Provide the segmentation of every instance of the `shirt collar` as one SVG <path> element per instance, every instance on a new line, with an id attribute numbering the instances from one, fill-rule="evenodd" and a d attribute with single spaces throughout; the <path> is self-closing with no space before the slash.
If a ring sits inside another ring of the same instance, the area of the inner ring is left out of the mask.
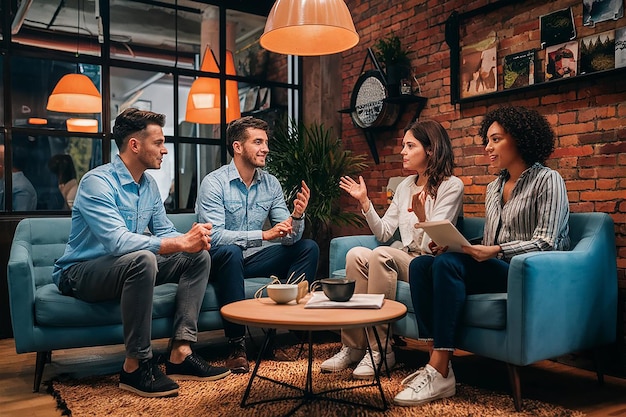
<path id="1" fill-rule="evenodd" d="M 234 158 L 229 164 L 227 173 L 228 177 L 228 181 L 231 182 L 238 179 L 239 181 L 243 182 L 237 168 L 234 163 Z M 261 182 L 262 175 L 265 173 L 263 169 L 259 168 L 255 168 L 255 172 L 253 181 L 258 183 Z"/>
<path id="2" fill-rule="evenodd" d="M 121 159 L 120 154 L 116 154 L 113 159 L 112 164 L 116 172 L 118 173 L 121 185 L 124 185 L 132 183 L 136 183 L 133 178 L 128 169 Z M 144 176 L 143 172 L 139 182 L 139 185 L 143 184 L 144 180 Z"/>

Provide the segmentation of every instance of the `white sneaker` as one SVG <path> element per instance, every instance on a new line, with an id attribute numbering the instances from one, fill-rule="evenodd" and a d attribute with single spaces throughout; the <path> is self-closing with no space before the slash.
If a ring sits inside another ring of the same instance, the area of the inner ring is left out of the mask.
<path id="1" fill-rule="evenodd" d="M 321 370 L 324 372 L 335 372 L 343 370 L 347 368 L 351 365 L 360 361 L 363 357 L 366 351 L 364 350 L 352 348 L 347 346 L 343 345 L 340 351 L 332 357 L 328 359 L 321 364 Z"/>
<path id="2" fill-rule="evenodd" d="M 456 383 L 454 374 L 451 366 L 449 366 L 448 378 L 444 378 L 437 370 L 430 365 L 426 365 L 425 367 L 410 375 L 403 380 L 402 385 L 407 387 L 395 396 L 393 402 L 398 405 L 403 406 L 413 406 L 439 399 L 450 397 L 456 394 Z"/>
<path id="3" fill-rule="evenodd" d="M 374 366 L 370 357 L 369 348 L 365 354 L 365 355 L 353 372 L 353 378 L 358 379 L 373 379 L 375 375 L 374 370 Z M 395 357 L 395 353 L 392 351 L 388 353 L 387 352 L 386 357 L 387 369 L 391 369 L 396 365 Z M 372 350 L 372 355 L 377 366 L 381 363 L 382 357 L 379 351 Z M 385 370 L 384 366 L 380 369 L 383 371 Z"/>

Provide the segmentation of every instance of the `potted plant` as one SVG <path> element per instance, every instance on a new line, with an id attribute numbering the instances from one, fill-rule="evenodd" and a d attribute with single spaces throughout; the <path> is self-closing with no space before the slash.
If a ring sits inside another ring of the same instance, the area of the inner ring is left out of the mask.
<path id="1" fill-rule="evenodd" d="M 281 181 L 287 203 L 292 203 L 304 180 L 312 191 L 306 212 L 306 223 L 305 236 L 314 239 L 320 247 L 320 272 L 327 271 L 328 248 L 331 236 L 331 225 L 351 225 L 359 227 L 365 224 L 363 218 L 355 212 L 344 212 L 338 203 L 341 193 L 339 182 L 342 176 L 350 176 L 358 174 L 367 168 L 365 154 L 355 155 L 349 150 L 344 149 L 341 140 L 332 134 L 332 129 L 328 129 L 322 124 L 313 123 L 307 126 L 301 123 L 296 125 L 287 126 L 283 123 L 278 123 L 274 130 L 270 145 L 267 169 Z"/>
<path id="2" fill-rule="evenodd" d="M 386 38 L 382 38 L 377 41 L 374 46 L 374 53 L 378 62 L 383 65 L 390 95 L 395 94 L 399 91 L 399 87 L 400 83 L 403 78 L 408 78 L 410 74 L 410 64 L 409 51 L 404 49 L 401 44 L 400 38 L 393 33 Z"/>

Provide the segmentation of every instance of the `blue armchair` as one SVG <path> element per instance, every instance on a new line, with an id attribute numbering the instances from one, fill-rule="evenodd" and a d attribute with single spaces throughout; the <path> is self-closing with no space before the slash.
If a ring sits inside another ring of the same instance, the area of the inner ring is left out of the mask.
<path id="1" fill-rule="evenodd" d="M 507 293 L 470 295 L 467 299 L 462 325 L 459 331 L 458 348 L 482 356 L 502 361 L 508 365 L 514 403 L 517 410 L 521 410 L 521 390 L 518 367 L 577 351 L 599 348 L 616 341 L 617 299 L 617 280 L 615 236 L 612 218 L 605 213 L 571 213 L 570 218 L 571 251 L 536 252 L 516 256 L 511 260 Z M 375 247 L 382 244 L 371 235 L 336 237 L 330 243 L 330 277 L 345 277 L 345 257 L 348 250 L 356 246 Z M 408 282 L 398 282 L 396 299 L 407 305 L 408 315 L 393 326 L 394 334 L 416 339 L 418 332 Z M 483 218 L 465 218 L 457 224 L 459 229 L 470 241 L 482 235 Z M 602 383 L 602 369 L 597 370 L 598 380 Z"/>

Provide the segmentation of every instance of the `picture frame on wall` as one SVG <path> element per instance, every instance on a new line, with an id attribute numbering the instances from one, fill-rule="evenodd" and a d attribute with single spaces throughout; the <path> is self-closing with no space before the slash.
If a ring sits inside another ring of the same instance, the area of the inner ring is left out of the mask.
<path id="1" fill-rule="evenodd" d="M 460 97 L 464 98 L 496 92 L 498 87 L 497 64 L 497 39 L 494 32 L 482 41 L 461 47 L 460 54 L 460 70 L 459 79 Z"/>
<path id="2" fill-rule="evenodd" d="M 593 27 L 598 23 L 610 20 L 616 20 L 622 18 L 624 15 L 624 0 L 582 0 L 583 10 L 583 25 Z"/>
<path id="3" fill-rule="evenodd" d="M 506 55 L 504 59 L 503 67 L 504 83 L 503 88 L 506 89 L 517 88 L 535 84 L 535 73 L 536 53 L 535 49 L 532 49 L 512 54 Z"/>
<path id="4" fill-rule="evenodd" d="M 577 76 L 578 58 L 578 41 L 572 41 L 552 46 L 546 48 L 546 57 L 545 61 L 546 65 L 545 70 L 545 80 L 548 81 Z"/>
<path id="5" fill-rule="evenodd" d="M 612 30 L 592 35 L 581 39 L 580 44 L 580 57 L 579 64 L 580 74 L 586 74 L 615 68 L 615 31 Z"/>
<path id="6" fill-rule="evenodd" d="M 622 27 L 615 30 L 615 68 L 619 68 L 626 67 L 626 27 Z"/>
<path id="7" fill-rule="evenodd" d="M 564 43 L 576 39 L 576 30 L 573 16 L 572 7 L 567 8 L 548 14 L 540 16 L 541 45 L 541 49 L 551 46 Z"/>

